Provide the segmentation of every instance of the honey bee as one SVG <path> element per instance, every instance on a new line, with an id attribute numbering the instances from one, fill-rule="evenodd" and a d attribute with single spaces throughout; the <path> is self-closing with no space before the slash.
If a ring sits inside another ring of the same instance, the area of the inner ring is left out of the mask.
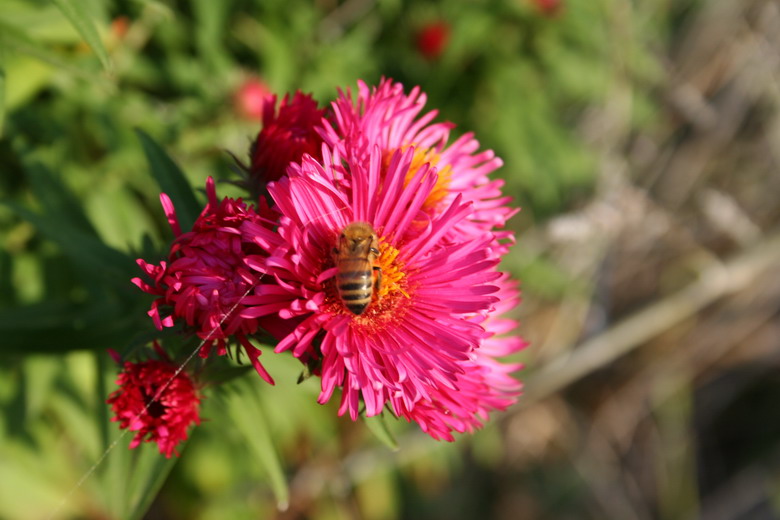
<path id="1" fill-rule="evenodd" d="M 336 281 L 339 296 L 349 311 L 356 315 L 362 314 L 371 302 L 374 291 L 378 291 L 381 286 L 381 268 L 375 264 L 380 252 L 378 248 L 378 238 L 372 226 L 365 222 L 353 222 L 344 228 L 340 235 L 336 246 L 333 250 L 333 256 L 337 270 Z"/>

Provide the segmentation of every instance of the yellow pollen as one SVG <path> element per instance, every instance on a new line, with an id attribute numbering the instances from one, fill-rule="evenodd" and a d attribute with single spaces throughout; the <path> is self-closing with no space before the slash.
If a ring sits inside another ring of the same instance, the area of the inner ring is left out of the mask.
<path id="1" fill-rule="evenodd" d="M 380 300 L 389 294 L 399 292 L 409 299 L 409 295 L 406 291 L 405 274 L 403 271 L 403 264 L 396 261 L 399 251 L 392 246 L 384 242 L 380 242 L 379 247 L 380 253 L 374 264 L 381 268 L 381 274 L 382 278 L 380 287 L 375 296 L 377 300 Z"/>
<path id="2" fill-rule="evenodd" d="M 423 210 L 428 211 L 435 210 L 438 205 L 448 195 L 452 172 L 451 165 L 447 165 L 442 168 L 437 170 L 438 178 L 434 186 L 423 204 Z M 441 156 L 432 148 L 426 149 L 416 148 L 408 171 L 405 177 L 405 186 L 409 184 L 422 166 L 427 163 L 436 168 Z M 386 172 L 389 167 L 390 161 L 395 150 L 389 150 L 384 155 L 383 165 Z M 399 148 L 402 152 L 412 145 L 406 145 Z"/>

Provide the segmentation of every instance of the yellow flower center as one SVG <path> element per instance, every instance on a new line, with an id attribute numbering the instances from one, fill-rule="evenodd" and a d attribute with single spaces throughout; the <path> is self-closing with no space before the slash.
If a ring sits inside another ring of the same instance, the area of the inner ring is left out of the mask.
<path id="1" fill-rule="evenodd" d="M 382 237 L 379 241 L 379 254 L 373 264 L 381 269 L 381 282 L 378 288 L 374 288 L 371 297 L 371 302 L 361 315 L 354 315 L 347 308 L 342 300 L 335 283 L 335 276 L 329 279 L 325 285 L 326 296 L 325 307 L 328 311 L 337 314 L 347 314 L 352 316 L 352 324 L 364 330 L 380 330 L 393 321 L 398 319 L 405 307 L 402 302 L 410 299 L 410 293 L 405 264 L 398 260 L 399 250 L 391 245 Z M 323 271 L 333 267 L 333 260 L 329 258 L 323 263 Z"/>
<path id="2" fill-rule="evenodd" d="M 395 262 L 400 251 L 385 242 L 380 242 L 379 246 L 380 254 L 375 264 L 381 268 L 382 278 L 380 288 L 374 295 L 374 301 L 380 301 L 389 294 L 399 292 L 409 299 L 409 295 L 406 291 L 405 274 L 402 269 L 403 265 L 399 262 Z"/>
<path id="3" fill-rule="evenodd" d="M 380 238 L 379 248 L 380 253 L 374 264 L 381 268 L 382 281 L 379 287 L 373 294 L 371 303 L 361 315 L 353 317 L 351 325 L 364 333 L 374 333 L 380 331 L 396 322 L 406 311 L 406 307 L 402 302 L 410 300 L 408 281 L 406 277 L 404 264 L 396 259 L 400 251 Z"/>
<path id="4" fill-rule="evenodd" d="M 452 172 L 451 165 L 447 165 L 442 168 L 437 170 L 438 177 L 434 186 L 423 204 L 422 209 L 428 213 L 436 209 L 441 201 L 448 195 Z M 411 164 L 405 178 L 405 186 L 409 184 L 422 166 L 427 163 L 436 168 L 441 156 L 432 148 L 426 149 L 416 148 Z M 387 171 L 392 156 L 395 150 L 389 150 L 384 154 L 383 161 L 384 171 Z M 402 151 L 413 145 L 407 145 L 400 148 Z"/>

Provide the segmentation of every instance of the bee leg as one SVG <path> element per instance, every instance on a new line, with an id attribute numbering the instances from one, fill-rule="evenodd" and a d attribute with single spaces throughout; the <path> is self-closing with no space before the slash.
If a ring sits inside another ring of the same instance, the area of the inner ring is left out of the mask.
<path id="1" fill-rule="evenodd" d="M 374 287 L 374 293 L 377 294 L 377 298 L 379 299 L 379 291 L 381 287 L 382 277 L 382 272 L 380 266 L 373 266 L 374 276 L 375 274 Z"/>

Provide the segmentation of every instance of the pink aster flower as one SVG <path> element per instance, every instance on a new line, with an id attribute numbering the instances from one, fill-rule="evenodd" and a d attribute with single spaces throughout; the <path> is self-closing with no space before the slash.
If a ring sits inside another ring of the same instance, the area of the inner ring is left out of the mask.
<path id="1" fill-rule="evenodd" d="M 251 148 L 249 174 L 253 181 L 262 185 L 280 178 L 285 174 L 288 166 L 292 162 L 299 162 L 303 154 L 318 155 L 323 140 L 317 130 L 325 114 L 325 109 L 318 108 L 317 103 L 310 95 L 296 92 L 291 100 L 286 94 L 276 111 L 277 96 L 267 96 L 264 101 L 262 116 L 263 126 Z"/>
<path id="2" fill-rule="evenodd" d="M 155 265 L 138 258 L 137 263 L 152 280 L 151 284 L 135 277 L 132 282 L 145 292 L 158 296 L 148 313 L 157 328 L 170 327 L 178 320 L 185 322 L 203 341 L 200 356 L 206 358 L 216 345 L 217 355 L 226 355 L 229 338 L 236 339 L 261 377 L 273 385 L 273 380 L 258 359 L 261 353 L 246 337 L 258 331 L 258 319 L 243 316 L 244 305 L 241 300 L 256 286 L 262 276 L 244 266 L 244 257 L 263 252 L 260 248 L 241 239 L 240 227 L 248 221 L 261 228 L 268 221 L 240 199 L 225 198 L 220 202 L 217 198 L 213 179 L 209 178 L 206 185 L 208 203 L 189 232 L 182 233 L 172 202 L 165 194 L 161 194 L 161 202 L 176 237 L 171 247 L 168 260 Z M 269 215 L 268 207 L 260 207 L 261 214 Z"/>
<path id="3" fill-rule="evenodd" d="M 149 360 L 137 363 L 126 362 L 116 381 L 119 388 L 112 393 L 107 401 L 115 415 L 111 420 L 119 423 L 120 427 L 136 433 L 130 444 L 131 449 L 136 448 L 143 441 L 157 443 L 161 454 L 169 458 L 172 454 L 179 455 L 176 446 L 187 439 L 187 430 L 191 424 L 200 424 L 199 411 L 200 398 L 193 382 L 184 371 L 177 372 L 177 367 L 169 361 Z"/>
<path id="4" fill-rule="evenodd" d="M 462 372 L 458 374 L 456 382 L 459 391 L 453 393 L 449 388 L 433 386 L 428 391 L 429 398 L 417 402 L 410 410 L 402 399 L 390 399 L 396 415 L 418 423 L 423 431 L 437 439 L 454 440 L 452 432 L 471 432 L 481 427 L 491 411 L 504 410 L 516 402 L 523 385 L 509 374 L 523 368 L 519 363 L 501 363 L 500 358 L 514 354 L 527 345 L 518 335 L 507 335 L 517 327 L 518 322 L 500 315 L 519 304 L 519 292 L 516 287 L 517 283 L 504 276 L 497 283 L 501 288 L 497 295 L 500 299 L 492 313 L 475 316 L 474 320 L 481 323 L 487 332 L 479 347 L 472 352 L 469 359 L 461 363 Z"/>
<path id="5" fill-rule="evenodd" d="M 382 150 L 376 145 L 365 161 L 337 155 L 323 147 L 323 163 L 305 155 L 301 164 L 288 170 L 288 175 L 267 187 L 281 215 L 279 229 L 271 230 L 247 219 L 241 226 L 245 238 L 264 250 L 264 254 L 247 256 L 246 263 L 262 277 L 256 292 L 246 298 L 240 315 L 247 320 L 270 316 L 290 324 L 275 352 L 290 351 L 297 357 L 320 360 L 322 383 L 318 402 L 328 402 L 336 388 L 342 388 L 340 414 L 348 413 L 355 420 L 363 402 L 367 417 L 379 414 L 387 402 L 402 402 L 405 410 L 412 410 L 418 402 L 436 399 L 430 389 L 458 393 L 458 382 L 474 352 L 490 335 L 475 318 L 490 311 L 498 303 L 496 282 L 502 275 L 493 269 L 499 260 L 490 249 L 495 237 L 489 233 L 464 237 L 458 242 L 443 239 L 472 212 L 472 203 L 465 203 L 458 194 L 433 215 L 423 208 L 440 177 L 427 163 L 412 169 L 417 152 L 413 146 L 395 152 L 384 167 Z M 333 251 L 345 226 L 357 221 L 365 222 L 374 228 L 378 240 L 376 264 L 381 270 L 382 280 L 365 311 L 358 315 L 349 310 L 336 286 Z"/>
<path id="6" fill-rule="evenodd" d="M 342 156 L 356 155 L 365 161 L 375 145 L 380 148 L 385 166 L 395 151 L 415 147 L 414 166 L 429 163 L 438 170 L 437 182 L 425 201 L 423 209 L 431 215 L 441 214 L 457 197 L 472 204 L 468 217 L 453 227 L 453 234 L 466 234 L 478 236 L 502 226 L 517 210 L 506 205 L 512 200 L 502 194 L 503 180 L 491 180 L 488 175 L 504 163 L 490 150 L 479 151 L 479 142 L 468 132 L 450 143 L 450 132 L 455 126 L 450 123 L 433 122 L 438 112 L 433 110 L 421 115 L 428 97 L 416 86 L 406 95 L 402 85 L 385 78 L 378 87 L 371 88 L 359 80 L 357 98 L 353 100 L 351 91 L 341 94 L 333 104 L 333 125 L 323 120 L 323 138 L 329 146 L 336 147 Z M 512 240 L 512 232 L 498 231 L 496 238 Z M 499 252 L 504 252 L 506 248 L 498 248 Z"/>

